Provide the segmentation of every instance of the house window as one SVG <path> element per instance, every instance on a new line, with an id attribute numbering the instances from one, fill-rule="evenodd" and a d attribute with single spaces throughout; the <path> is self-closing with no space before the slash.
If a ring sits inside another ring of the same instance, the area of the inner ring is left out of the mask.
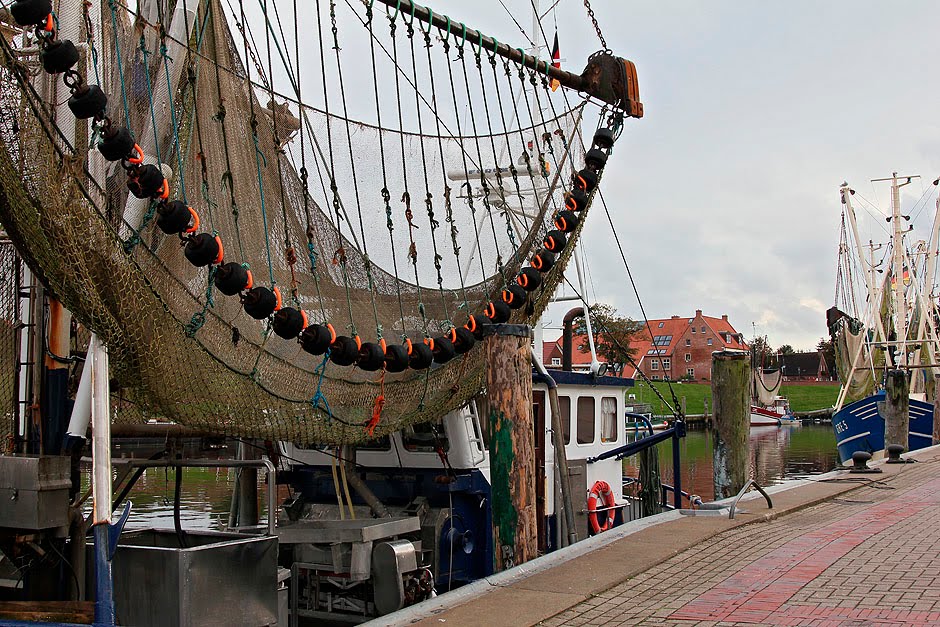
<path id="1" fill-rule="evenodd" d="M 618 422 L 617 403 L 616 397 L 602 397 L 601 402 L 601 442 L 616 442 L 620 430 Z"/>
<path id="2" fill-rule="evenodd" d="M 590 444 L 594 442 L 595 436 L 595 397 L 585 396 L 578 398 L 577 407 L 577 442 L 580 444 Z"/>
<path id="3" fill-rule="evenodd" d="M 658 327 L 659 328 L 663 328 L 664 326 L 664 322 L 659 322 Z"/>
<path id="4" fill-rule="evenodd" d="M 696 333 L 696 329 L 697 328 L 693 327 L 692 326 L 691 331 L 693 334 Z"/>
<path id="5" fill-rule="evenodd" d="M 713 340 L 712 338 L 708 338 L 707 340 L 707 344 L 708 346 L 712 346 L 713 344 Z"/>
<path id="6" fill-rule="evenodd" d="M 652 374 L 651 379 L 655 381 L 659 381 L 660 379 L 659 375 L 653 375 Z"/>
<path id="7" fill-rule="evenodd" d="M 669 358 L 663 358 L 662 363 L 663 369 L 665 370 L 669 370 L 671 366 L 671 359 Z"/>
<path id="8" fill-rule="evenodd" d="M 686 347 L 691 346 L 691 339 L 687 338 L 685 342 Z"/>
<path id="9" fill-rule="evenodd" d="M 690 353 L 686 353 L 685 356 L 685 360 L 687 363 L 692 361 L 692 357 Z"/>
<path id="10" fill-rule="evenodd" d="M 703 326 L 701 328 L 701 333 L 706 333 L 706 328 L 707 327 Z"/>
<path id="11" fill-rule="evenodd" d="M 560 412 L 564 443 L 569 445 L 570 441 L 570 411 L 571 401 L 569 396 L 559 396 L 559 408 Z"/>
<path id="12" fill-rule="evenodd" d="M 560 366 L 561 364 L 561 359 L 557 357 L 553 357 L 552 359 L 551 357 L 551 365 L 554 366 Z"/>
<path id="13" fill-rule="evenodd" d="M 659 360 L 657 359 L 653 359 L 651 360 L 650 369 L 653 370 L 659 370 Z"/>
<path id="14" fill-rule="evenodd" d="M 689 378 L 694 378 L 694 368 L 688 368 L 687 370 L 687 374 Z"/>

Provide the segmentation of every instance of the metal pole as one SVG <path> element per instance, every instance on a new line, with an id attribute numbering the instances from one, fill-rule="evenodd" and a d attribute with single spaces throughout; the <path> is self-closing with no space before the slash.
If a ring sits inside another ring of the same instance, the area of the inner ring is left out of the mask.
<path id="1" fill-rule="evenodd" d="M 114 625 L 116 620 L 114 605 L 110 550 L 110 532 L 112 493 L 109 402 L 109 370 L 107 348 L 99 341 L 92 341 L 93 349 L 85 367 L 92 366 L 92 402 L 91 406 L 92 428 L 92 474 L 93 506 L 92 522 L 94 530 L 96 598 L 95 613 L 95 623 L 101 625 Z"/>
<path id="2" fill-rule="evenodd" d="M 678 510 L 682 508 L 682 486 L 681 475 L 680 452 L 678 431 L 674 431 L 671 439 L 672 443 L 672 454 L 674 493 L 674 508 Z"/>
<path id="3" fill-rule="evenodd" d="M 569 480 L 569 473 L 566 452 L 563 440 L 563 428 L 561 424 L 561 413 L 557 390 L 557 384 L 547 371 L 539 358 L 535 348 L 531 348 L 532 363 L 536 369 L 545 380 L 549 389 L 549 397 L 552 416 L 552 437 L 555 463 L 558 471 L 562 500 L 562 505 L 567 533 L 567 541 L 569 545 L 577 542 L 577 532 L 575 526 Z"/>

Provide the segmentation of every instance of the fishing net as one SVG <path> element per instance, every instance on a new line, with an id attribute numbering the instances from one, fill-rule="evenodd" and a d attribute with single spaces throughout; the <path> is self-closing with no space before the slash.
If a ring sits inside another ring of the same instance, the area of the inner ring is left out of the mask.
<path id="1" fill-rule="evenodd" d="M 8 241 L 0 241 L 0 453 L 11 450 L 17 414 L 17 375 L 19 367 L 17 357 L 18 324 L 17 307 L 17 289 L 21 285 L 20 276 L 21 265 L 12 244 Z"/>
<path id="2" fill-rule="evenodd" d="M 157 5 L 135 16 L 119 2 L 86 3 L 78 16 L 60 15 L 62 33 L 91 42 L 79 65 L 90 83 L 100 82 L 109 96 L 108 117 L 132 130 L 144 153 L 167 173 L 172 195 L 198 212 L 201 231 L 220 236 L 226 260 L 248 265 L 256 285 L 279 288 L 284 304 L 306 311 L 310 322 L 331 323 L 338 333 L 390 344 L 436 336 L 464 323 L 512 280 L 543 239 L 585 154 L 579 132 L 584 105 L 568 108 L 542 75 L 494 56 L 453 33 L 432 33 L 404 16 L 329 3 L 283 27 L 280 16 L 264 15 L 255 31 L 243 7 L 194 0 Z M 248 317 L 238 298 L 222 295 L 213 285 L 215 270 L 187 263 L 181 240 L 155 229 L 155 203 L 128 195 L 125 170 L 88 148 L 98 140 L 85 122 L 73 134 L 62 79 L 41 73 L 28 34 L 7 37 L 0 86 L 0 220 L 32 269 L 83 325 L 97 333 L 110 350 L 116 423 L 164 419 L 219 433 L 309 443 L 353 443 L 369 437 L 365 426 L 375 415 L 377 397 L 384 396 L 375 436 L 440 417 L 481 391 L 484 366 L 480 347 L 427 371 L 373 372 L 337 365 L 273 334 L 270 322 Z M 562 276 L 572 243 L 510 322 L 537 321 Z"/>

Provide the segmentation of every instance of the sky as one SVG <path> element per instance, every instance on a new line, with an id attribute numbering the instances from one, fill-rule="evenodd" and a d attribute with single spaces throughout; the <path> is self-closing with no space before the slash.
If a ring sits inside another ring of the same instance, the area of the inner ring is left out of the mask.
<path id="1" fill-rule="evenodd" d="M 839 186 L 845 180 L 857 191 L 862 238 L 885 239 L 887 226 L 875 207 L 888 212 L 888 185 L 868 181 L 897 173 L 922 175 L 902 193 L 902 206 L 917 213 L 916 227 L 930 228 L 937 191 L 930 183 L 940 175 L 940 85 L 933 74 L 940 57 L 940 3 L 925 1 L 897 3 L 866 1 L 715 2 L 662 0 L 650 3 L 593 0 L 592 5 L 611 50 L 636 63 L 645 118 L 629 121 L 608 164 L 602 188 L 648 317 L 691 316 L 697 308 L 714 317 L 727 314 L 739 333 L 767 336 L 771 345 L 811 350 L 826 333 L 824 311 L 833 304 L 841 214 Z M 582 238 L 591 277 L 590 296 L 637 320 L 643 317 L 602 211 L 591 213 Z M 550 39 L 557 23 L 564 68 L 578 72 L 599 44 L 581 0 L 561 0 L 555 13 L 542 21 Z M 498 0 L 438 0 L 433 8 L 509 42 L 527 43 Z M 530 0 L 502 0 L 524 28 L 532 29 Z M 552 337 L 570 303 L 554 305 L 546 317 L 546 338 Z M 543 12 L 552 3 L 540 0 Z"/>

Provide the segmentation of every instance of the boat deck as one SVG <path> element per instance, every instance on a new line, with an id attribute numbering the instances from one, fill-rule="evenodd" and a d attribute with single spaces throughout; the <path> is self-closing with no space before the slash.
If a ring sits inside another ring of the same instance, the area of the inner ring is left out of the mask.
<path id="1" fill-rule="evenodd" d="M 627 525 L 577 545 L 458 591 L 450 599 L 447 594 L 401 614 L 384 617 L 381 624 L 444 625 L 839 625 L 940 625 L 940 528 L 934 523 L 940 516 L 940 446 L 911 453 L 920 463 L 881 466 L 883 474 L 855 475 L 841 472 L 772 491 L 775 508 L 769 511 L 761 498 L 741 502 L 746 511 L 732 520 L 724 517 L 682 516 L 674 512 Z"/>

